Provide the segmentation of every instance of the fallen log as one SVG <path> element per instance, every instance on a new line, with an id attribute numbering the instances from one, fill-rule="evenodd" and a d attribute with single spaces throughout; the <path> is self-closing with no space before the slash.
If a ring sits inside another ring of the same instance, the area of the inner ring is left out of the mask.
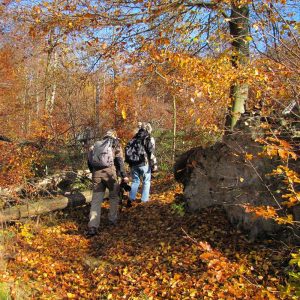
<path id="1" fill-rule="evenodd" d="M 0 223 L 17 221 L 21 219 L 26 218 L 32 217 L 62 209 L 70 207 L 76 207 L 81 206 L 90 202 L 92 197 L 92 191 L 86 191 L 84 192 L 71 194 L 61 195 L 56 197 L 52 199 L 44 199 L 37 202 L 31 203 L 24 205 L 16 206 L 2 210 L 0 213 Z"/>
<path id="2" fill-rule="evenodd" d="M 0 135 L 0 141 L 9 142 L 11 143 L 13 141 L 11 139 L 3 135 Z"/>
<path id="3" fill-rule="evenodd" d="M 33 194 L 37 195 L 41 193 L 46 194 L 50 194 L 55 191 L 59 190 L 67 191 L 71 189 L 71 185 L 79 178 L 86 179 L 91 179 L 91 174 L 89 170 L 80 170 L 76 172 L 72 171 L 64 171 L 60 173 L 47 176 L 48 177 L 37 179 L 32 179 L 20 186 L 16 186 L 5 188 L 0 188 L 0 197 L 11 199 L 18 197 L 26 197 L 30 198 Z"/>

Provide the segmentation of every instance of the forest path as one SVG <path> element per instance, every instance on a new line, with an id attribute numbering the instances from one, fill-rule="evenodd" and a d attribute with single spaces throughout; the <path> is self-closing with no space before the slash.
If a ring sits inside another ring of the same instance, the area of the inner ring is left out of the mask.
<path id="1" fill-rule="evenodd" d="M 281 268 L 284 259 L 289 259 L 286 251 L 279 242 L 268 240 L 256 244 L 247 242 L 246 238 L 229 224 L 223 211 L 218 208 L 210 208 L 197 213 L 182 213 L 181 206 L 173 199 L 180 198 L 181 188 L 170 178 L 154 180 L 151 199 L 148 203 L 135 204 L 132 208 L 123 208 L 118 226 L 110 227 L 107 222 L 107 210 L 108 204 L 104 202 L 99 235 L 89 239 L 84 236 L 88 220 L 89 206 L 56 213 L 30 223 L 22 224 L 8 238 L 7 248 L 11 252 L 5 277 L 12 285 L 11 291 L 17 299 L 235 299 L 280 299 L 278 287 L 283 274 Z"/>

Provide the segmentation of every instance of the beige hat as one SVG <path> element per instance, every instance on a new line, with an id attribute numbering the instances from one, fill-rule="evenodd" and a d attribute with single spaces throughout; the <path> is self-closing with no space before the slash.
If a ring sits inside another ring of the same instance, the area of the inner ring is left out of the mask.
<path id="1" fill-rule="evenodd" d="M 111 129 L 109 130 L 108 130 L 104 136 L 107 137 L 111 137 L 116 138 L 117 137 L 117 133 L 115 129 Z"/>
<path id="2" fill-rule="evenodd" d="M 150 135 L 152 131 L 152 127 L 150 123 L 145 123 L 144 122 L 143 127 Z"/>

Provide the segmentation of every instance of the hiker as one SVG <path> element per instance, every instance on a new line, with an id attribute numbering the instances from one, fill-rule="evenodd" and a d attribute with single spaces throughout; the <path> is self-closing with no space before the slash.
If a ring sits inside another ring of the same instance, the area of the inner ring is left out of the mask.
<path id="1" fill-rule="evenodd" d="M 125 149 L 125 160 L 129 165 L 131 169 L 132 181 L 131 189 L 127 206 L 130 207 L 133 200 L 135 201 L 137 192 L 140 184 L 140 179 L 142 179 L 142 194 L 141 201 L 145 202 L 149 200 L 150 187 L 151 179 L 151 172 L 157 172 L 157 161 L 154 153 L 155 147 L 155 141 L 153 137 L 151 137 L 152 128 L 150 123 L 139 123 L 139 130 L 132 139 L 128 143 Z"/>
<path id="2" fill-rule="evenodd" d="M 119 185 L 117 177 L 118 172 L 121 177 L 123 182 L 127 183 L 129 181 L 124 169 L 123 153 L 115 130 L 109 130 L 100 141 L 97 141 L 91 148 L 88 154 L 88 166 L 92 174 L 93 192 L 89 217 L 88 230 L 86 235 L 89 237 L 96 235 L 100 224 L 101 206 L 106 188 L 109 190 L 109 198 L 110 206 L 108 219 L 111 225 L 116 225 L 118 215 L 119 193 Z"/>

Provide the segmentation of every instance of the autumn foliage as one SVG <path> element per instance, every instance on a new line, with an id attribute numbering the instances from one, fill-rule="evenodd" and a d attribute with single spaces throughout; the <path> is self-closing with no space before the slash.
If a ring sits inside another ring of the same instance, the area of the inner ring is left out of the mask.
<path id="1" fill-rule="evenodd" d="M 53 218 L 43 218 L 43 226 L 32 223 L 18 224 L 5 238 L 10 254 L 8 272 L 4 273 L 4 281 L 11 284 L 12 295 L 30 296 L 41 298 L 53 297 L 61 299 L 96 299 L 100 297 L 111 299 L 175 299 L 283 299 L 284 295 L 279 291 L 280 280 L 278 276 L 284 271 L 279 268 L 289 249 L 274 241 L 267 241 L 262 244 L 249 244 L 241 233 L 232 228 L 224 216 L 223 212 L 218 209 L 207 209 L 198 214 L 180 215 L 175 213 L 171 206 L 174 201 L 175 193 L 181 193 L 181 189 L 169 181 L 155 181 L 156 187 L 153 192 L 152 201 L 146 204 L 140 204 L 122 212 L 119 226 L 111 229 L 106 222 L 107 206 L 105 205 L 100 235 L 89 241 L 82 235 L 87 221 L 88 211 L 85 207 L 76 211 L 67 211 L 57 214 L 55 224 Z M 163 188 L 167 183 L 171 189 Z M 268 249 L 272 246 L 273 252 Z"/>
<path id="2" fill-rule="evenodd" d="M 239 118 L 245 113 L 256 121 L 255 136 L 260 152 L 257 158 L 250 153 L 242 153 L 245 163 L 263 157 L 274 162 L 274 168 L 268 176 L 277 179 L 278 188 L 272 192 L 279 201 L 273 206 L 256 206 L 244 205 L 245 211 L 259 217 L 271 218 L 282 224 L 287 224 L 295 229 L 297 225 L 290 212 L 299 205 L 299 92 L 299 2 L 282 0 L 162 1 L 135 0 L 129 1 L 19 1 L 10 0 L 0 2 L 0 189 L 12 190 L 16 187 L 25 186 L 38 177 L 68 169 L 86 168 L 85 160 L 88 147 L 108 129 L 115 127 L 123 146 L 133 134 L 139 121 L 152 122 L 157 143 L 157 154 L 161 171 L 171 171 L 177 155 L 195 146 L 208 147 L 232 131 L 228 125 L 228 119 Z M 69 299 L 268 299 L 292 298 L 297 293 L 299 257 L 296 251 L 270 240 L 251 246 L 242 234 L 228 224 L 222 210 L 209 209 L 196 214 L 185 214 L 182 202 L 178 208 L 174 194 L 183 192 L 172 183 L 158 181 L 152 202 L 145 205 L 138 205 L 122 214 L 120 227 L 111 230 L 104 224 L 102 234 L 89 241 L 83 235 L 88 213 L 86 209 L 58 213 L 58 221 L 52 215 L 40 221 L 16 224 L 1 224 L 5 232 L 1 236 L 7 252 L 7 269 L 0 274 L 9 287 L 12 298 Z M 292 264 L 293 285 L 286 284 L 287 277 L 284 273 L 291 252 L 295 252 Z M 239 97 L 246 100 L 238 112 L 233 110 Z M 0 198 L 1 207 L 6 205 L 6 198 Z M 284 293 L 284 285 L 288 286 L 288 292 Z"/>

